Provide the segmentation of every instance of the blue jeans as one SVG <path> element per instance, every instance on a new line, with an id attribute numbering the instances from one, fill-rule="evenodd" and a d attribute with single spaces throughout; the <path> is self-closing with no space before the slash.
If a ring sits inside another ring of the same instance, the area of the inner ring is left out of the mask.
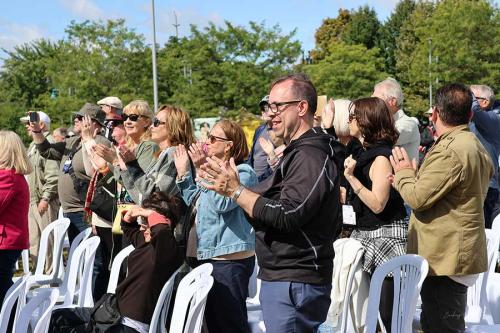
<path id="1" fill-rule="evenodd" d="M 260 300 L 267 333 L 303 333 L 317 332 L 318 328 L 326 319 L 330 303 L 331 284 L 319 285 L 308 284 L 306 283 L 275 281 L 277 282 L 262 281 L 260 295 Z"/>
<path id="2" fill-rule="evenodd" d="M 74 238 L 81 232 L 90 227 L 89 224 L 84 221 L 84 213 L 83 211 L 80 211 L 76 212 L 64 212 L 62 215 L 70 220 L 70 224 L 68 230 L 68 236 L 70 243 L 71 244 Z"/>
<path id="3" fill-rule="evenodd" d="M 12 278 L 15 270 L 15 265 L 16 261 L 20 258 L 22 250 L 0 250 L 0 306 L 2 304 L 7 291 L 13 284 Z"/>

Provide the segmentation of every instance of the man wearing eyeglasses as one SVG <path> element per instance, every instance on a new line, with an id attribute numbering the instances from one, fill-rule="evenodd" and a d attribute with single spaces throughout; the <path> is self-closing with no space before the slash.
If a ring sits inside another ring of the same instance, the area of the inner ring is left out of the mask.
<path id="1" fill-rule="evenodd" d="M 123 112 L 123 104 L 121 100 L 117 97 L 113 96 L 109 96 L 98 101 L 97 104 L 101 107 L 102 111 L 106 114 L 106 119 L 110 118 L 114 118 L 114 116 L 121 116 Z"/>
<path id="2" fill-rule="evenodd" d="M 500 101 L 496 101 L 493 89 L 485 85 L 471 85 L 470 88 L 473 94 L 474 98 L 472 107 L 473 115 L 470 125 L 471 130 L 477 137 L 489 153 L 493 163 L 495 173 L 491 180 L 487 195 L 484 203 L 485 225 L 486 228 L 491 228 L 493 220 L 498 213 L 500 182 L 499 164 L 500 144 Z"/>
<path id="3" fill-rule="evenodd" d="M 339 175 L 335 163 L 332 143 L 333 137 L 312 126 L 317 100 L 316 90 L 310 80 L 303 74 L 293 74 L 278 79 L 271 84 L 268 104 L 273 130 L 277 137 L 283 138 L 287 146 L 277 168 L 271 176 L 252 189 L 246 188 L 240 184 L 234 163 L 229 164 L 214 158 L 208 158 L 201 174 L 204 186 L 232 199 L 245 210 L 249 222 L 256 229 L 256 252 L 260 269 L 258 277 L 262 280 L 260 296 L 266 330 L 271 333 L 292 332 L 313 332 L 325 321 L 329 306 L 334 253 L 332 244 L 339 225 Z"/>

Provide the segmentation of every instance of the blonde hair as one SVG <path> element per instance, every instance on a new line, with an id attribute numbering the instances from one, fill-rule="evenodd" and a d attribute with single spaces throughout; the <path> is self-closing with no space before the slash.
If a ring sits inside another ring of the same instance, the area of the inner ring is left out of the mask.
<path id="1" fill-rule="evenodd" d="M 192 124 L 190 117 L 188 113 L 182 109 L 178 107 L 170 105 L 164 105 L 160 107 L 159 112 L 166 112 L 166 122 L 165 126 L 167 133 L 167 138 L 171 146 L 183 145 L 186 147 L 188 147 L 195 142 L 194 132 Z"/>
<path id="2" fill-rule="evenodd" d="M 0 133 L 0 169 L 13 169 L 19 174 L 25 175 L 31 173 L 32 169 L 32 166 L 28 158 L 26 150 L 19 136 L 15 133 L 11 131 L 1 130 Z"/>
<path id="3" fill-rule="evenodd" d="M 348 123 L 349 113 L 349 109 L 352 103 L 350 100 L 342 99 L 334 99 L 335 111 L 335 115 L 333 125 L 335 132 L 338 137 L 346 137 L 350 135 L 349 127 Z"/>
<path id="4" fill-rule="evenodd" d="M 150 128 L 154 114 L 152 110 L 150 109 L 149 105 L 146 101 L 142 100 L 135 100 L 126 105 L 122 112 L 125 114 L 136 114 L 147 118 L 148 125 L 147 125 L 144 133 L 140 136 L 140 141 L 147 141 L 151 139 L 151 132 Z M 136 145 L 129 136 L 127 136 L 127 146 L 130 147 Z"/>

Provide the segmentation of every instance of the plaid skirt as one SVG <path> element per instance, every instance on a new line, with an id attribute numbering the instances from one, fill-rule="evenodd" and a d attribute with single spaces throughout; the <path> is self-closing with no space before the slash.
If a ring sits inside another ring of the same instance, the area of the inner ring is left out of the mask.
<path id="1" fill-rule="evenodd" d="M 361 242 L 365 249 L 363 261 L 363 270 L 371 274 L 373 273 L 376 268 L 394 257 L 406 254 L 408 227 L 408 218 L 397 220 L 389 224 L 385 225 L 373 230 L 366 230 L 354 229 L 350 237 L 355 239 Z"/>

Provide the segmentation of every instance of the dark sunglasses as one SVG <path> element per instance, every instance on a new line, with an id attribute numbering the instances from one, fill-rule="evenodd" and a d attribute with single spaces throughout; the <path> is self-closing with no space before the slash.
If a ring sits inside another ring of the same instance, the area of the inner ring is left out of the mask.
<path id="1" fill-rule="evenodd" d="M 75 115 L 73 119 L 75 120 L 82 121 L 84 117 L 81 115 Z"/>
<path id="2" fill-rule="evenodd" d="M 216 136 L 209 134 L 207 137 L 211 144 L 213 144 L 217 141 L 224 141 L 228 142 L 229 141 L 233 141 L 228 139 Z"/>
<path id="3" fill-rule="evenodd" d="M 167 123 L 162 121 L 161 121 L 157 118 L 156 117 L 154 118 L 152 123 L 154 127 L 158 127 L 160 125 L 164 125 Z"/>
<path id="4" fill-rule="evenodd" d="M 144 116 L 136 114 L 132 114 L 126 115 L 128 114 L 123 114 L 123 121 L 127 121 L 125 120 L 130 119 L 131 121 L 136 122 L 140 117 L 144 117 Z"/>

